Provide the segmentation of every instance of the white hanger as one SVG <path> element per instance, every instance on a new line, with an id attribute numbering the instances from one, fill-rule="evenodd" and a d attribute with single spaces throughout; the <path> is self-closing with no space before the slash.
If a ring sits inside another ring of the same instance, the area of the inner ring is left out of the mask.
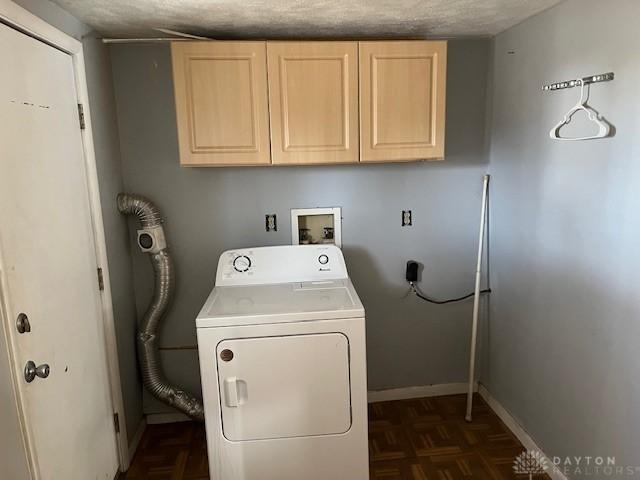
<path id="1" fill-rule="evenodd" d="M 552 139 L 569 141 L 584 140 L 603 138 L 608 136 L 611 128 L 609 123 L 601 117 L 597 111 L 587 105 L 588 95 L 588 89 L 585 89 L 585 84 L 582 79 L 578 79 L 575 84 L 580 84 L 580 99 L 576 105 L 566 113 L 562 121 L 552 128 L 549 134 Z M 571 122 L 573 115 L 579 111 L 586 112 L 589 120 L 597 124 L 600 127 L 598 133 L 592 136 L 580 137 L 561 137 L 560 130 Z"/>

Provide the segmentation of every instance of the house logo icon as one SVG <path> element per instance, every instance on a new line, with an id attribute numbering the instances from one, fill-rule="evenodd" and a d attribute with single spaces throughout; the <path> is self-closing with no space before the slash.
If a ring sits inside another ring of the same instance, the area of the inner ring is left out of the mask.
<path id="1" fill-rule="evenodd" d="M 522 475 L 528 475 L 529 479 L 531 479 L 536 475 L 544 474 L 548 467 L 548 463 L 546 457 L 541 452 L 534 450 L 522 452 L 515 458 L 513 468 L 515 474 Z"/>

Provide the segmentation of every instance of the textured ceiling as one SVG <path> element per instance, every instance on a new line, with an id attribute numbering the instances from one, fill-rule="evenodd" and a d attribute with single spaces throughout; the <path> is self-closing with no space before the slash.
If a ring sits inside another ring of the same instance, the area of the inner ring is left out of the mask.
<path id="1" fill-rule="evenodd" d="M 557 3 L 562 0 L 53 0 L 105 36 L 159 36 L 152 28 L 167 28 L 214 38 L 316 38 L 341 37 L 457 37 L 494 35 Z"/>

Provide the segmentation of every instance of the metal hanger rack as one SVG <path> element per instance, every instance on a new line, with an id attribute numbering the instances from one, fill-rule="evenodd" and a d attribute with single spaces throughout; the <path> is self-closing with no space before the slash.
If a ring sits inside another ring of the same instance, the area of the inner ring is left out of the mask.
<path id="1" fill-rule="evenodd" d="M 542 91 L 549 91 L 570 88 L 595 83 L 610 81 L 614 80 L 614 74 L 615 73 L 611 72 L 601 74 L 584 77 L 580 79 L 576 79 L 544 85 L 542 87 Z"/>
<path id="2" fill-rule="evenodd" d="M 549 135 L 552 139 L 557 140 L 569 141 L 598 139 L 610 136 L 612 125 L 587 103 L 589 98 L 589 85 L 595 83 L 610 81 L 614 79 L 614 72 L 606 73 L 579 78 L 567 81 L 548 84 L 542 87 L 542 91 L 549 91 L 576 87 L 580 86 L 580 98 L 577 104 L 573 107 L 565 114 L 563 119 L 559 122 L 550 130 Z M 586 113 L 589 120 L 598 125 L 598 132 L 595 134 L 577 137 L 566 137 L 560 131 L 571 122 L 572 118 L 577 112 L 582 112 Z"/>

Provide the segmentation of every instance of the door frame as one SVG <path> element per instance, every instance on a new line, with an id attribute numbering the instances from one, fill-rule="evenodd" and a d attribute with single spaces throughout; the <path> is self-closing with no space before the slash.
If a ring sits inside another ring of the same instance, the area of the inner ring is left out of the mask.
<path id="1" fill-rule="evenodd" d="M 119 416 L 119 434 L 114 431 L 121 471 L 126 471 L 130 463 L 130 458 L 121 386 L 110 278 L 96 164 L 89 100 L 82 43 L 54 27 L 45 21 L 10 0 L 0 0 L 0 22 L 68 54 L 72 58 L 76 89 L 77 102 L 83 106 L 85 126 L 81 133 L 93 233 L 96 251 L 96 263 L 102 270 L 104 288 L 100 293 L 103 328 L 106 345 L 107 363 L 113 412 Z M 36 464 L 33 443 L 24 415 L 22 395 L 18 386 L 20 371 L 11 343 L 8 329 L 6 335 L 8 350 L 14 366 L 12 373 L 20 422 L 27 449 L 27 455 L 33 480 L 40 477 Z M 12 328 L 11 323 L 4 313 L 5 308 L 0 308 L 0 319 L 7 329 Z M 6 283 L 6 278 L 0 278 L 0 294 L 2 285 Z"/>

